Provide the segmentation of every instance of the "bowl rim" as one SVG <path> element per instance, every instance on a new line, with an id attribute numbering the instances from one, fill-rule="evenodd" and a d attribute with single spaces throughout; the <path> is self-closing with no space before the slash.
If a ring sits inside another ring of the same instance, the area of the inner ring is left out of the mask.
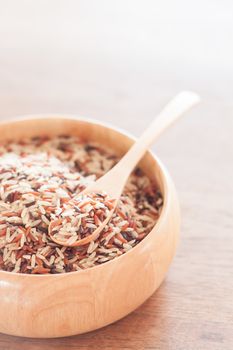
<path id="1" fill-rule="evenodd" d="M 0 270 L 0 274 L 1 278 L 8 277 L 17 277 L 18 279 L 37 278 L 43 279 L 52 278 L 64 278 L 69 276 L 80 275 L 86 273 L 90 273 L 102 268 L 107 268 L 111 264 L 117 263 L 118 259 L 123 259 L 130 254 L 136 253 L 138 249 L 145 245 L 150 238 L 153 231 L 156 231 L 152 234 L 156 234 L 156 232 L 161 225 L 165 218 L 171 201 L 171 194 L 168 188 L 168 182 L 172 183 L 171 178 L 167 169 L 162 163 L 160 159 L 148 148 L 148 152 L 155 161 L 160 169 L 163 175 L 164 194 L 163 201 L 163 206 L 160 214 L 158 220 L 146 237 L 141 240 L 138 244 L 128 251 L 118 257 L 108 261 L 103 264 L 97 265 L 89 268 L 76 271 L 67 272 L 55 274 L 29 274 L 12 272 L 8 271 Z M 137 141 L 137 137 L 133 135 L 129 132 L 120 127 L 113 125 L 108 122 L 103 122 L 97 119 L 73 114 L 51 113 L 41 113 L 39 114 L 33 114 L 21 115 L 13 117 L 11 116 L 9 120 L 5 119 L 0 120 L 0 127 L 3 125 L 12 124 L 29 120 L 45 119 L 46 120 L 52 119 L 69 120 L 80 122 L 85 122 L 113 130 L 125 136 L 133 141 Z M 0 141 L 1 144 L 1 138 Z"/>

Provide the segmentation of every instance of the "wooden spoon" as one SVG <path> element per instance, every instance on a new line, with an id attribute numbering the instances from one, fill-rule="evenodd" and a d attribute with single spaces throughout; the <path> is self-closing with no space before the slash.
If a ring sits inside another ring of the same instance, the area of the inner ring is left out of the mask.
<path id="1" fill-rule="evenodd" d="M 142 157 L 149 147 L 160 135 L 160 134 L 172 124 L 188 110 L 200 101 L 200 97 L 195 93 L 186 91 L 180 93 L 168 103 L 156 118 L 144 132 L 141 137 L 137 140 L 131 148 L 115 166 L 103 176 L 80 193 L 80 195 L 86 194 L 106 192 L 108 196 L 115 200 L 113 207 L 105 219 L 95 231 L 91 234 L 82 239 L 78 240 L 71 244 L 69 244 L 56 238 L 51 234 L 54 227 L 54 222 L 52 221 L 49 226 L 49 235 L 52 240 L 58 244 L 65 246 L 79 246 L 84 245 L 92 241 L 97 239 L 100 233 L 111 218 L 130 174 L 138 162 Z"/>

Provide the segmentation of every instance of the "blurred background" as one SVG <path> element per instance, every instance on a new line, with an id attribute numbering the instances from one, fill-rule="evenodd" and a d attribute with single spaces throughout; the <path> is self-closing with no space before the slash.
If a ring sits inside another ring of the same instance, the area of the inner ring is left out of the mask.
<path id="1" fill-rule="evenodd" d="M 194 89 L 202 95 L 203 99 L 208 98 L 217 103 L 223 101 L 231 104 L 231 95 L 233 86 L 232 13 L 233 6 L 231 0 L 194 1 L 176 0 L 172 1 L 134 0 L 86 0 L 48 0 L 33 1 L 27 0 L 0 0 L 0 76 L 1 80 L 0 91 L 1 115 L 10 116 L 16 114 L 46 112 L 52 111 L 82 114 L 108 120 L 118 117 L 118 124 L 127 128 L 138 117 L 137 123 L 139 131 L 145 115 L 149 113 L 151 118 L 159 108 L 171 95 L 184 88 Z"/>
<path id="2" fill-rule="evenodd" d="M 116 0 L 42 0 L 38 1 L 24 0 L 0 0 L 0 118 L 10 118 L 17 115 L 45 113 L 56 113 L 73 114 L 96 118 L 126 129 L 135 135 L 139 135 L 170 98 L 183 89 L 194 90 L 202 96 L 202 104 L 163 135 L 153 148 L 168 168 L 178 189 L 182 213 L 182 237 L 177 256 L 167 279 L 158 293 L 135 314 L 104 331 L 81 338 L 85 347 L 87 339 L 107 337 L 115 330 L 115 338 L 124 333 L 121 325 L 127 324 L 132 326 L 132 333 L 139 345 L 146 341 L 149 349 L 161 340 L 161 349 L 193 349 L 193 341 L 196 349 L 207 349 L 206 343 L 210 338 L 210 349 L 220 349 L 219 344 L 225 349 L 230 349 L 233 341 L 231 328 L 233 307 L 231 292 L 227 294 L 226 281 L 232 281 L 232 242 L 233 174 L 232 160 L 233 156 L 232 134 L 233 127 L 233 2 L 229 0 Z M 138 329 L 141 318 L 142 314 L 148 327 L 135 335 L 134 326 Z M 179 337 L 183 346 L 170 347 L 170 341 L 176 342 Z M 156 313 L 151 316 L 151 309 Z"/>

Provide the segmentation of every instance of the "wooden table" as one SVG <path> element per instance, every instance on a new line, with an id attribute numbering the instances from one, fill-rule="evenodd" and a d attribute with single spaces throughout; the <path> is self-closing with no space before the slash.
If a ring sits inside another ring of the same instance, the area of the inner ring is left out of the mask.
<path id="1" fill-rule="evenodd" d="M 167 166 L 175 182 L 180 198 L 182 214 L 182 227 L 181 238 L 176 257 L 166 279 L 158 291 L 140 308 L 124 319 L 103 329 L 87 334 L 69 338 L 49 340 L 23 339 L 0 334 L 0 349 L 154 349 L 168 350 L 179 349 L 201 349 L 233 349 L 233 228 L 232 221 L 233 199 L 233 104 L 232 100 L 233 82 L 232 20 L 230 4 L 226 0 L 218 3 L 196 1 L 191 3 L 183 0 L 177 0 L 169 3 L 169 11 L 167 2 L 133 1 L 58 1 L 52 0 L 39 2 L 23 1 L 4 2 L 0 14 L 0 118 L 9 118 L 16 115 L 47 112 L 71 113 L 85 115 L 115 124 L 139 135 L 168 99 L 181 89 L 188 88 L 199 92 L 204 102 L 164 135 L 153 149 Z"/>

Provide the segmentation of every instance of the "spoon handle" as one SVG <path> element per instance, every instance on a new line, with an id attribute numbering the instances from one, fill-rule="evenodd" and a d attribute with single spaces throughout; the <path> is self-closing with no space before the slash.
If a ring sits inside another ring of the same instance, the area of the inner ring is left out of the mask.
<path id="1" fill-rule="evenodd" d="M 120 183 L 124 184 L 131 172 L 138 162 L 142 157 L 149 147 L 160 135 L 166 129 L 172 124 L 187 111 L 196 104 L 200 101 L 200 97 L 196 93 L 187 91 L 183 91 L 177 95 L 169 102 L 145 131 L 142 135 L 134 144 L 118 163 L 110 172 L 115 175 L 119 174 L 119 185 Z"/>

